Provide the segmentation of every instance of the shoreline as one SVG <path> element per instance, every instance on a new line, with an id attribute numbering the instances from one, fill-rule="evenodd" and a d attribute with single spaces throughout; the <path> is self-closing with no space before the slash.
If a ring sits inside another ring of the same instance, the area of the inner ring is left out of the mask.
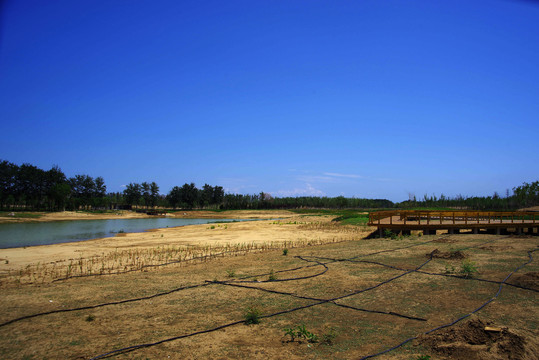
<path id="1" fill-rule="evenodd" d="M 226 219 L 230 218 L 247 219 L 261 219 L 270 217 L 275 217 L 275 214 L 281 214 L 277 216 L 296 216 L 296 214 L 286 210 L 229 210 L 223 211 L 201 210 L 185 210 L 168 213 L 164 216 L 147 215 L 146 213 L 138 213 L 134 211 L 126 210 L 119 210 L 112 213 L 91 213 L 83 211 L 44 212 L 25 212 L 29 217 L 5 216 L 0 215 L 0 224 L 9 223 L 21 223 L 44 222 L 62 221 L 83 220 L 97 220 L 120 219 L 154 218 L 158 217 L 177 218 L 203 218 Z"/>
<path id="2" fill-rule="evenodd" d="M 230 222 L 212 225 L 204 224 L 152 229 L 141 232 L 116 234 L 115 236 L 78 241 L 46 245 L 0 249 L 0 274 L 21 269 L 29 265 L 62 263 L 70 260 L 100 256 L 116 251 L 147 249 L 161 247 L 193 247 L 209 246 L 214 247 L 234 244 L 269 243 L 303 241 L 309 239 L 329 239 L 336 235 L 331 232 L 320 231 L 316 229 L 304 229 L 301 224 L 314 223 L 329 223 L 333 217 L 312 217 L 296 214 L 286 211 L 240 211 L 222 212 L 220 217 L 214 217 L 214 212 L 208 212 L 204 214 L 199 211 L 183 212 L 176 218 L 233 218 L 249 220 L 275 218 L 282 220 L 269 220 Z M 46 221 L 56 221 L 60 219 L 49 216 Z M 121 217 L 107 216 L 108 219 L 115 218 L 126 219 L 132 217 Z M 97 219 L 96 217 L 84 216 L 85 219 Z M 63 221 L 70 215 L 63 214 Z M 79 216 L 74 220 L 81 220 Z"/>

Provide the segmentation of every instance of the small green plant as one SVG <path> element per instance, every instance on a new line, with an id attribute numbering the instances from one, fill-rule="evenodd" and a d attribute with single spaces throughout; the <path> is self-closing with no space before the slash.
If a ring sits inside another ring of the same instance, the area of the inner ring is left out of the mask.
<path id="1" fill-rule="evenodd" d="M 247 308 L 247 310 L 245 313 L 245 324 L 249 325 L 254 324 L 258 324 L 260 323 L 260 319 L 261 313 L 259 309 L 255 307 L 251 306 L 252 307 Z"/>
<path id="2" fill-rule="evenodd" d="M 466 260 L 462 262 L 460 272 L 461 275 L 466 278 L 470 278 L 474 276 L 478 271 L 476 266 L 474 262 L 467 260 Z"/>
<path id="3" fill-rule="evenodd" d="M 306 340 L 311 343 L 315 343 L 319 340 L 317 335 L 311 332 L 306 329 L 305 324 L 301 324 L 303 325 L 300 325 L 295 328 L 286 328 L 284 329 L 285 333 L 285 336 L 290 336 L 292 342 L 296 340 L 297 339 L 302 339 Z"/>
<path id="4" fill-rule="evenodd" d="M 95 320 L 95 316 L 90 314 L 91 315 L 88 315 L 85 319 L 85 321 L 90 322 L 94 321 Z"/>
<path id="5" fill-rule="evenodd" d="M 292 342 L 295 341 L 296 335 L 296 331 L 292 328 L 284 328 L 285 334 L 284 336 L 290 336 Z"/>
<path id="6" fill-rule="evenodd" d="M 215 226 L 213 225 L 209 228 L 211 229 L 215 229 Z"/>
<path id="7" fill-rule="evenodd" d="M 6 259 L 5 262 L 5 264 L 9 264 L 9 260 Z"/>
<path id="8" fill-rule="evenodd" d="M 430 360 L 431 356 L 427 355 L 420 355 L 414 360 Z"/>
<path id="9" fill-rule="evenodd" d="M 275 281 L 277 278 L 275 274 L 273 269 L 271 269 L 271 270 L 268 277 L 268 281 Z"/>
<path id="10" fill-rule="evenodd" d="M 236 276 L 235 271 L 233 270 L 226 270 L 227 276 L 232 278 Z"/>
<path id="11" fill-rule="evenodd" d="M 283 256 L 287 256 L 288 254 L 288 249 L 286 248 L 284 249 L 283 250 Z"/>
<path id="12" fill-rule="evenodd" d="M 454 274 L 455 272 L 455 268 L 454 266 L 450 264 L 446 264 L 445 267 L 445 273 L 448 274 Z"/>

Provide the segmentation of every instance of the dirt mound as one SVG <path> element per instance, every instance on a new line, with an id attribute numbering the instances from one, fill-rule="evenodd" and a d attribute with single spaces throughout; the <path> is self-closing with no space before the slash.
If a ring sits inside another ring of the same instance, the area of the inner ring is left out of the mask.
<path id="1" fill-rule="evenodd" d="M 509 283 L 520 286 L 537 290 L 539 290 L 539 272 L 527 272 L 529 273 L 521 274 L 514 274 L 509 278 L 508 283 Z"/>
<path id="2" fill-rule="evenodd" d="M 439 251 L 437 248 L 430 253 L 426 254 L 427 257 L 437 258 L 446 259 L 462 259 L 466 258 L 466 256 L 463 252 L 459 251 L 451 252 L 445 252 Z"/>
<path id="3" fill-rule="evenodd" d="M 432 352 L 441 356 L 460 359 L 476 360 L 491 359 L 495 360 L 510 359 L 536 359 L 537 344 L 533 344 L 527 339 L 510 331 L 506 328 L 499 328 L 494 326 L 489 323 L 485 323 L 479 319 L 475 319 L 464 323 L 459 326 L 449 328 L 427 335 L 420 336 L 417 340 L 417 344 L 432 350 Z"/>

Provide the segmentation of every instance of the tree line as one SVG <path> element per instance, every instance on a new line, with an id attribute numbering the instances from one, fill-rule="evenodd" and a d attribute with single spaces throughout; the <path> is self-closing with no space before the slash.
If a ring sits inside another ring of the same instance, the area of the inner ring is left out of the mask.
<path id="1" fill-rule="evenodd" d="M 386 199 L 370 199 L 339 197 L 316 197 L 312 196 L 294 197 L 272 197 L 269 193 L 249 194 L 225 194 L 223 187 L 206 184 L 199 190 L 194 183 L 186 183 L 181 186 L 175 186 L 165 195 L 161 194 L 156 182 L 129 183 L 122 192 L 108 192 L 104 179 L 99 176 L 95 178 L 88 175 L 78 175 L 68 178 L 57 165 L 47 171 L 30 164 L 17 165 L 0 159 L 0 210 L 43 210 L 52 211 L 90 209 L 152 208 L 185 209 L 285 209 L 310 208 L 343 209 L 353 209 L 437 207 L 479 210 L 506 210 L 539 205 L 539 181 L 524 184 L 514 188 L 511 195 L 508 189 L 504 197 L 496 193 L 491 196 L 481 197 L 466 197 L 459 195 L 453 198 L 444 196 L 425 196 L 419 200 L 411 193 L 409 199 L 400 203 L 395 203 Z"/>
<path id="2" fill-rule="evenodd" d="M 94 178 L 87 175 L 76 175 L 68 179 L 58 166 L 54 166 L 49 170 L 44 170 L 30 164 L 17 165 L 4 160 L 0 162 L 0 209 L 13 209 L 20 208 L 24 209 L 56 211 L 68 208 L 94 208 L 106 206 L 106 187 L 103 177 Z"/>
<path id="3" fill-rule="evenodd" d="M 477 196 L 467 197 L 460 195 L 453 197 L 447 197 L 442 194 L 438 197 L 434 195 L 424 195 L 422 199 L 416 199 L 415 195 L 409 194 L 409 200 L 396 204 L 401 208 L 411 208 L 424 207 L 428 208 L 435 207 L 460 209 L 483 210 L 512 210 L 535 206 L 539 205 L 539 180 L 531 183 L 524 182 L 521 186 L 514 187 L 511 195 L 509 189 L 506 190 L 505 196 L 502 196 L 496 192 L 491 196 L 479 197 Z"/>

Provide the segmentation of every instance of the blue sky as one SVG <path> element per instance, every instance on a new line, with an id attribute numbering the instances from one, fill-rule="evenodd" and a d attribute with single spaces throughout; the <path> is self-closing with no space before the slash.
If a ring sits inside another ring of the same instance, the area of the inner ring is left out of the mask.
<path id="1" fill-rule="evenodd" d="M 6 0 L 0 16 L 0 158 L 19 164 L 28 163 L 47 169 L 56 164 L 69 176 L 84 174 L 104 177 L 109 191 L 121 191 L 128 182 L 157 181 L 163 193 L 186 182 L 223 186 L 228 192 L 245 193 L 268 192 L 275 196 L 349 196 L 406 201 L 408 194 L 487 195 L 539 179 L 537 142 L 539 131 L 539 5 L 531 1 L 488 0 L 482 1 L 73 1 Z"/>

